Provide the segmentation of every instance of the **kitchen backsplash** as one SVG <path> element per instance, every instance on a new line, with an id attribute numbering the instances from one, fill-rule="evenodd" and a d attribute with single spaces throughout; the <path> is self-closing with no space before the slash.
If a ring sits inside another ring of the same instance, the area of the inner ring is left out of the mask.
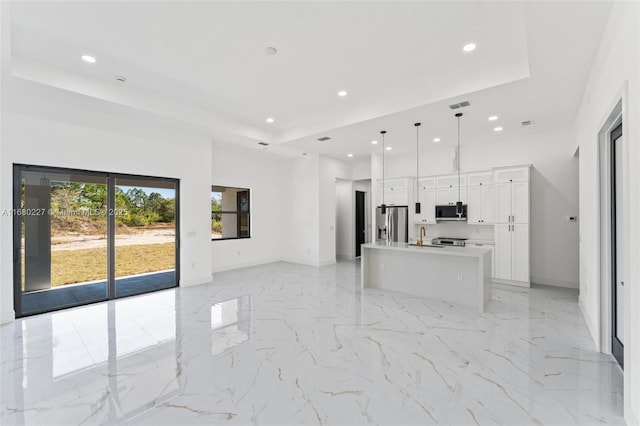
<path id="1" fill-rule="evenodd" d="M 425 225 L 427 238 L 444 237 L 467 238 L 471 239 L 494 240 L 494 227 L 491 225 L 469 225 L 464 222 L 444 222 L 433 225 Z M 419 231 L 420 225 L 415 225 L 414 235 L 417 235 Z"/>

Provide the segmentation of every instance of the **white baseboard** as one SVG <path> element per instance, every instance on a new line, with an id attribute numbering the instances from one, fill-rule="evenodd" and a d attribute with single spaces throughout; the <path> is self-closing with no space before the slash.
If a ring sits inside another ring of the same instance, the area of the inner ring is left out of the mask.
<path id="1" fill-rule="evenodd" d="M 336 255 L 336 260 L 354 260 L 355 258 L 355 257 L 351 255 L 337 254 Z"/>
<path id="2" fill-rule="evenodd" d="M 212 281 L 212 277 L 210 274 L 209 276 L 205 276 L 201 277 L 186 279 L 180 279 L 180 287 L 189 287 L 204 284 L 211 283 Z"/>
<path id="3" fill-rule="evenodd" d="M 9 310 L 11 311 L 2 312 L 0 316 L 0 324 L 4 324 L 9 323 L 15 321 L 15 311 L 13 310 Z"/>
<path id="4" fill-rule="evenodd" d="M 213 269 L 213 273 L 250 267 L 262 265 L 272 263 L 278 262 L 284 260 L 281 258 L 271 258 L 269 259 L 265 259 L 249 262 L 244 262 L 233 264 L 218 266 L 214 265 Z"/>
<path id="5" fill-rule="evenodd" d="M 496 283 L 503 284 L 505 284 L 519 287 L 528 288 L 530 287 L 530 283 L 528 282 L 516 281 L 512 280 L 508 280 L 493 278 L 492 281 Z"/>
<path id="6" fill-rule="evenodd" d="M 331 265 L 336 263 L 336 259 L 334 258 L 332 259 L 328 259 L 320 261 L 319 261 L 317 266 L 324 266 Z"/>
<path id="7" fill-rule="evenodd" d="M 580 295 L 578 300 L 579 304 L 580 310 L 587 325 L 587 327 L 595 344 L 597 352 L 601 352 L 601 344 L 599 335 L 599 331 L 595 324 L 589 316 L 584 308 L 583 299 L 582 295 Z"/>
<path id="8" fill-rule="evenodd" d="M 575 289 L 579 289 L 579 284 L 578 282 L 559 280 L 536 277 L 532 276 L 531 280 L 533 283 L 552 286 L 558 287 Z"/>

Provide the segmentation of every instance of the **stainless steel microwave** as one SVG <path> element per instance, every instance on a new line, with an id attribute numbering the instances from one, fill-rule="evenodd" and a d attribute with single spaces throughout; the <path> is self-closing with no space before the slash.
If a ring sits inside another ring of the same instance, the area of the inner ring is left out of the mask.
<path id="1" fill-rule="evenodd" d="M 462 205 L 462 214 L 458 215 L 456 211 L 456 204 L 452 205 L 439 205 L 435 206 L 435 215 L 436 221 L 467 221 L 467 205 L 465 204 Z"/>

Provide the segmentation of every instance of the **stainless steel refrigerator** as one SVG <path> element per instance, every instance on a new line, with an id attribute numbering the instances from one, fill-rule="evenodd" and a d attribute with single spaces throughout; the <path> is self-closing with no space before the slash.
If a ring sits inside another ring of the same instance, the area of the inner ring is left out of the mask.
<path id="1" fill-rule="evenodd" d="M 381 214 L 381 207 L 377 207 L 376 216 L 376 239 L 380 241 L 403 242 L 408 243 L 408 206 L 386 206 L 386 214 Z"/>

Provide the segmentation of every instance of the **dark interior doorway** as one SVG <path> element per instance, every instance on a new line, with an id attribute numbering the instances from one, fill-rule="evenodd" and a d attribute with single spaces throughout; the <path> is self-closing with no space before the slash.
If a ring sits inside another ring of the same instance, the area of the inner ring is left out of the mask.
<path id="1" fill-rule="evenodd" d="M 610 162 L 611 178 L 611 282 L 611 297 L 612 353 L 622 369 L 624 365 L 624 274 L 624 232 L 622 216 L 624 202 L 622 188 L 622 178 L 624 174 L 622 158 L 623 153 L 622 146 L 622 123 L 610 132 L 611 149 Z"/>
<path id="2" fill-rule="evenodd" d="M 365 223 L 365 192 L 361 191 L 355 191 L 356 198 L 355 209 L 355 257 L 361 257 L 361 244 L 365 243 L 366 234 Z"/>

